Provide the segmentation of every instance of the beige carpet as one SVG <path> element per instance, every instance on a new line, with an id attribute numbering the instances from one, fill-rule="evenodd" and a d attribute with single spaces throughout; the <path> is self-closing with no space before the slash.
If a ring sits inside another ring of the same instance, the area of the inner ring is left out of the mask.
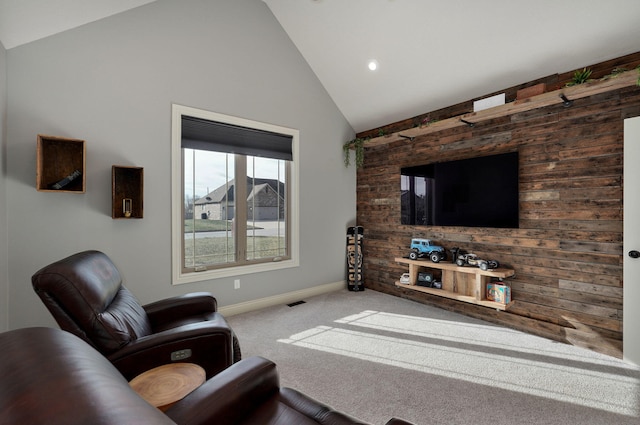
<path id="1" fill-rule="evenodd" d="M 278 364 L 282 385 L 295 388 L 336 408 L 372 424 L 383 424 L 391 417 L 400 417 L 418 424 L 640 424 L 640 370 L 620 360 L 579 348 L 551 341 L 432 307 L 369 290 L 357 294 L 345 290 L 306 299 L 304 303 L 291 307 L 283 305 L 227 318 L 240 339 L 244 357 L 258 354 Z"/>

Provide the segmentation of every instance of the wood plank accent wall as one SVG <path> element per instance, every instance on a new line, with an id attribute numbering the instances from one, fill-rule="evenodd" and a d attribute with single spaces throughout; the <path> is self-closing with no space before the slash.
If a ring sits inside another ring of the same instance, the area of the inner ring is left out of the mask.
<path id="1" fill-rule="evenodd" d="M 457 127 L 366 149 L 364 166 L 357 173 L 357 223 L 365 228 L 364 271 L 366 287 L 504 325 L 548 338 L 577 345 L 622 358 L 623 124 L 623 119 L 640 115 L 640 87 L 632 86 L 576 100 L 570 108 L 555 105 L 487 120 L 470 127 Z M 502 229 L 400 225 L 400 169 L 404 167 L 514 151 L 518 150 L 520 159 L 520 228 Z M 394 258 L 407 255 L 411 237 L 431 238 L 446 248 L 459 247 L 484 257 L 496 259 L 503 265 L 516 271 L 515 277 L 508 280 L 512 288 L 513 305 L 505 312 L 396 287 L 394 283 L 407 267 L 394 262 Z M 640 53 L 616 61 L 638 64 Z M 458 113 L 460 109 L 456 104 L 450 112 Z"/>

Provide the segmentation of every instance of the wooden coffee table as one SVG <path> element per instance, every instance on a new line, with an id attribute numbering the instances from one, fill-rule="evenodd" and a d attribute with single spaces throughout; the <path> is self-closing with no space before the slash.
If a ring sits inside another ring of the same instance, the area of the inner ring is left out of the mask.
<path id="1" fill-rule="evenodd" d="M 206 376 L 204 369 L 196 364 L 190 363 L 173 363 L 160 366 L 149 370 L 137 376 L 130 381 L 130 385 L 141 397 L 154 406 L 164 411 L 205 382 Z"/>

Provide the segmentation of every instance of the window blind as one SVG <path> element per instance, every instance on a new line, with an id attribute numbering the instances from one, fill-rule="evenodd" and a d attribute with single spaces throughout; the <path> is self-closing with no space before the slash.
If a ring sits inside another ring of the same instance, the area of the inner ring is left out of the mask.
<path id="1" fill-rule="evenodd" d="M 224 123 L 183 115 L 181 121 L 182 148 L 196 149 L 271 158 L 291 161 L 293 157 L 292 152 L 292 136 L 288 135 Z"/>

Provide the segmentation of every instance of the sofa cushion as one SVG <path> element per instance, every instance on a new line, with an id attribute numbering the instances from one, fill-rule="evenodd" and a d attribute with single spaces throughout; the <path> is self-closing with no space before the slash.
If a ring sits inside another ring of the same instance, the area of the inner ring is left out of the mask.
<path id="1" fill-rule="evenodd" d="M 324 416 L 325 420 L 320 421 L 308 416 L 301 411 L 287 404 L 281 402 L 279 395 L 275 395 L 272 399 L 266 401 L 259 405 L 257 409 L 253 411 L 251 415 L 243 421 L 236 424 L 239 425 L 280 425 L 284 424 L 307 425 L 347 425 L 362 424 L 359 422 L 345 422 L 336 417 Z"/>

